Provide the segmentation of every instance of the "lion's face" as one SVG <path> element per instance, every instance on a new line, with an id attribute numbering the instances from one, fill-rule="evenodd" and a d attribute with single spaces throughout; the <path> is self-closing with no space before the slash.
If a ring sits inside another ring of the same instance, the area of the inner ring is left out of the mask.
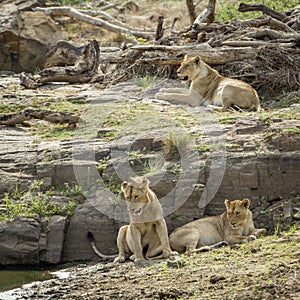
<path id="1" fill-rule="evenodd" d="M 182 81 L 193 80 L 198 76 L 200 75 L 200 77 L 206 76 L 207 72 L 207 70 L 205 64 L 204 64 L 199 56 L 191 57 L 189 57 L 186 55 L 183 61 L 177 71 L 178 76 Z"/>
<path id="2" fill-rule="evenodd" d="M 242 200 L 238 200 L 230 201 L 226 199 L 225 202 L 226 207 L 227 211 L 227 218 L 229 222 L 229 223 L 233 229 L 237 229 L 238 227 L 242 226 L 245 220 L 246 220 L 248 209 L 250 205 L 250 200 L 246 198 Z"/>
<path id="3" fill-rule="evenodd" d="M 130 183 L 129 181 L 129 183 L 125 181 L 121 184 L 121 189 L 123 193 L 127 203 L 128 211 L 133 215 L 141 215 L 143 211 L 145 204 L 149 202 L 148 191 L 149 180 L 145 178 L 132 178 Z"/>

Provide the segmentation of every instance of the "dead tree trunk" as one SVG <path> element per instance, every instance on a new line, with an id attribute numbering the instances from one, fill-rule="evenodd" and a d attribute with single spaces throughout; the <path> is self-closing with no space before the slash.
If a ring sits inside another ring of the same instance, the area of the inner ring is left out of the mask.
<path id="1" fill-rule="evenodd" d="M 157 41 L 163 37 L 163 24 L 164 18 L 163 16 L 159 16 L 158 21 L 157 29 L 156 32 L 155 41 Z"/>
<path id="2" fill-rule="evenodd" d="M 205 9 L 195 20 L 192 26 L 193 30 L 197 32 L 197 28 L 202 24 L 200 23 L 207 23 L 209 24 L 213 22 L 215 18 L 215 14 L 216 0 L 209 0 L 209 1 Z"/>
<path id="3" fill-rule="evenodd" d="M 38 75 L 34 76 L 27 75 L 25 74 L 21 74 L 20 79 L 22 85 L 27 88 L 37 88 L 40 84 L 48 82 L 60 82 L 81 83 L 85 83 L 90 81 L 98 75 L 99 64 L 100 56 L 100 50 L 97 41 L 93 40 L 88 42 L 84 47 L 82 51 L 82 56 L 79 57 L 74 66 L 60 67 L 55 67 L 47 68 L 41 71 Z"/>
<path id="4" fill-rule="evenodd" d="M 196 15 L 195 6 L 193 2 L 193 0 L 186 0 L 186 4 L 188 9 L 190 20 L 191 25 L 193 24 L 197 16 Z"/>

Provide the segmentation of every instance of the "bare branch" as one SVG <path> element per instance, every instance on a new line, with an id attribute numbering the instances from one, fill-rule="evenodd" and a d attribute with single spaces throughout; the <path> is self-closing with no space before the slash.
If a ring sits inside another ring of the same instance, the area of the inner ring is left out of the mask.
<path id="1" fill-rule="evenodd" d="M 17 124 L 21 124 L 31 119 L 39 119 L 47 121 L 52 123 L 61 124 L 67 123 L 77 125 L 75 124 L 81 121 L 80 117 L 67 112 L 59 112 L 47 110 L 43 110 L 32 108 L 27 108 L 20 112 L 4 114 L 0 114 L 0 125 L 12 126 Z"/>
<path id="2" fill-rule="evenodd" d="M 133 35 L 137 37 L 145 38 L 145 39 L 154 37 L 155 33 L 136 30 L 127 29 L 127 28 L 115 25 L 103 20 L 103 19 L 92 17 L 81 12 L 71 7 L 50 7 L 46 8 L 35 8 L 34 11 L 43 11 L 46 15 L 57 16 L 68 16 L 80 21 L 88 23 L 97 26 L 101 27 L 109 31 L 122 34 Z"/>
<path id="3" fill-rule="evenodd" d="M 195 6 L 193 2 L 193 0 L 186 0 L 186 4 L 188 9 L 190 20 L 191 25 L 193 24 L 197 16 L 196 15 Z"/>
<path id="4" fill-rule="evenodd" d="M 238 10 L 240 12 L 257 11 L 261 11 L 267 15 L 271 16 L 271 17 L 280 21 L 284 21 L 287 17 L 284 13 L 281 13 L 277 11 L 272 9 L 264 4 L 246 4 L 242 2 L 243 3 L 240 3 Z"/>

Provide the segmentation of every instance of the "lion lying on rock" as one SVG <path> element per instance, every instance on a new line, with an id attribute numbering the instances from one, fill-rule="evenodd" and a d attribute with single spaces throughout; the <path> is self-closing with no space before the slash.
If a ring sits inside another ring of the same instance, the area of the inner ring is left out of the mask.
<path id="1" fill-rule="evenodd" d="M 225 200 L 226 211 L 222 214 L 217 216 L 207 217 L 190 222 L 174 230 L 170 236 L 170 244 L 172 249 L 179 252 L 184 252 L 188 253 L 193 252 L 204 251 L 230 244 L 234 244 L 245 243 L 256 239 L 256 236 L 266 233 L 266 229 L 255 229 L 252 218 L 252 214 L 249 209 L 250 203 L 249 199 L 246 198 L 242 200 L 235 200 L 233 201 Z"/>
<path id="2" fill-rule="evenodd" d="M 159 93 L 156 94 L 156 98 L 169 101 L 173 101 L 192 105 L 193 106 L 206 106 L 218 111 L 227 111 L 231 106 L 235 106 L 241 109 L 251 109 L 253 108 L 258 111 L 260 110 L 260 102 L 257 92 L 248 84 L 242 81 L 221 76 L 218 72 L 203 62 L 199 56 L 189 57 L 186 55 L 183 61 L 177 71 L 179 78 L 184 81 L 190 80 L 191 84 L 190 89 L 174 88 L 176 89 L 161 89 Z"/>

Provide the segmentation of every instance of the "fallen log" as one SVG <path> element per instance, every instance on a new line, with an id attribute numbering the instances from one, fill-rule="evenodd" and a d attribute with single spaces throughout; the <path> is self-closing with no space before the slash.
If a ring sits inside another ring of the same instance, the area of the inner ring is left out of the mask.
<path id="1" fill-rule="evenodd" d="M 269 26 L 272 28 L 286 32 L 293 32 L 295 31 L 286 24 L 280 21 L 269 16 L 262 16 L 260 17 L 259 17 L 249 20 L 242 21 L 238 20 L 233 21 L 233 24 L 239 25 L 243 28 L 248 27 L 255 27 L 259 28 L 259 27 L 268 25 Z"/>
<path id="2" fill-rule="evenodd" d="M 106 21 L 100 18 L 92 17 L 85 13 L 83 13 L 76 9 L 71 7 L 48 7 L 46 8 L 35 8 L 34 11 L 43 11 L 46 15 L 57 16 L 68 16 L 77 20 L 88 23 L 92 25 L 99 26 L 109 31 L 117 33 L 131 35 L 147 39 L 153 38 L 156 32 L 147 32 L 143 30 L 137 29 L 127 29 L 126 26 L 119 26 Z"/>
<path id="3" fill-rule="evenodd" d="M 84 83 L 97 80 L 99 66 L 100 52 L 98 42 L 94 40 L 87 43 L 82 50 L 82 55 L 77 60 L 74 66 L 59 67 L 55 67 L 47 68 L 43 70 L 37 75 L 32 76 L 24 73 L 20 74 L 20 84 L 26 88 L 30 88 L 32 89 L 37 88 L 40 84 L 48 82 L 61 82 L 80 83 Z"/>
<path id="4" fill-rule="evenodd" d="M 254 32 L 250 32 L 245 35 L 246 36 L 250 38 L 254 38 L 259 39 L 267 37 L 275 42 L 279 42 L 283 43 L 284 42 L 288 43 L 293 42 L 297 44 L 298 46 L 300 43 L 300 33 L 284 33 L 269 29 L 264 29 L 257 30 Z"/>
<path id="5" fill-rule="evenodd" d="M 122 59 L 129 60 L 133 57 L 135 58 L 135 64 L 179 65 L 180 64 L 185 54 L 193 56 L 199 55 L 204 61 L 210 65 L 220 65 L 236 61 L 240 61 L 246 59 L 255 58 L 257 54 L 257 49 L 250 47 L 226 47 L 212 48 L 205 44 L 188 44 L 190 45 L 178 46 L 148 45 L 144 45 L 134 46 L 122 55 Z M 142 56 L 138 57 L 137 56 L 136 52 L 142 52 Z"/>
<path id="6" fill-rule="evenodd" d="M 63 124 L 68 123 L 70 128 L 75 128 L 77 123 L 81 121 L 80 117 L 67 112 L 59 112 L 47 110 L 43 110 L 31 108 L 28 108 L 16 113 L 0 114 L 0 125 L 13 126 L 18 124 L 22 124 L 26 121 L 33 119 L 38 119 L 47 121 L 53 123 L 59 124 Z"/>

